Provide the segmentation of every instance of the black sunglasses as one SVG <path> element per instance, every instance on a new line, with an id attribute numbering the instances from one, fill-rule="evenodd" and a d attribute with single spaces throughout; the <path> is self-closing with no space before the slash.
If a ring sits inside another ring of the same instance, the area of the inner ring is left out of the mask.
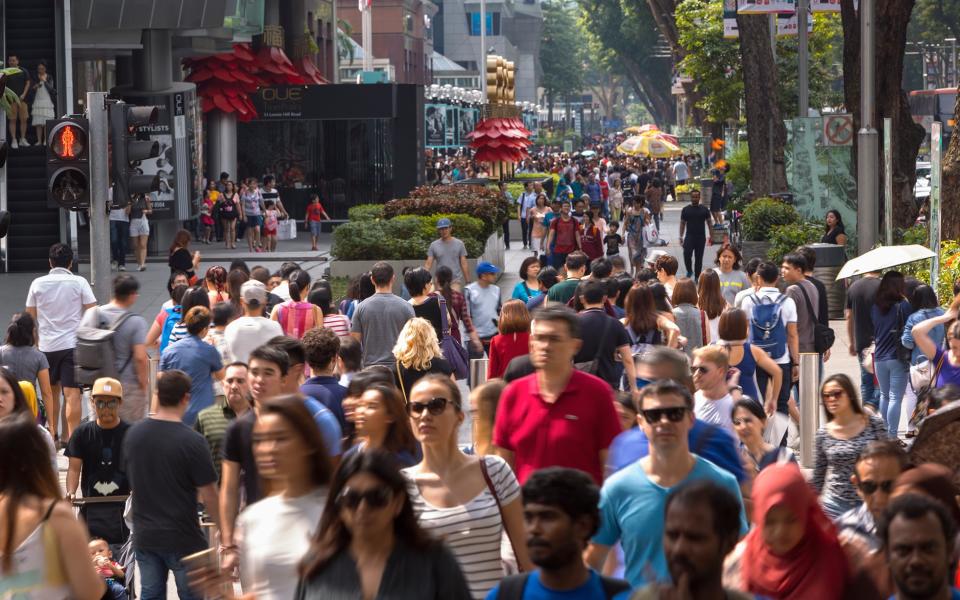
<path id="1" fill-rule="evenodd" d="M 671 408 L 648 409 L 640 411 L 646 421 L 651 424 L 655 424 L 660 422 L 665 415 L 668 421 L 673 423 L 680 422 L 685 417 L 688 407 L 669 407 Z"/>
<path id="2" fill-rule="evenodd" d="M 827 399 L 835 399 L 839 398 L 844 395 L 845 392 L 841 391 L 837 391 L 827 392 L 826 391 L 822 393 L 822 398 Z"/>
<path id="3" fill-rule="evenodd" d="M 348 488 L 343 491 L 338 498 L 337 503 L 340 508 L 346 508 L 355 511 L 364 500 L 370 508 L 377 509 L 385 508 L 392 498 L 393 494 L 392 489 L 385 487 L 377 487 L 363 491 L 353 490 Z"/>
<path id="4" fill-rule="evenodd" d="M 447 405 L 451 401 L 442 397 L 435 397 L 426 402 L 411 402 L 407 404 L 407 410 L 409 414 L 417 416 L 421 415 L 425 410 L 434 416 L 438 416 L 443 413 Z"/>
<path id="5" fill-rule="evenodd" d="M 870 480 L 859 481 L 859 489 L 866 495 L 873 495 L 878 489 L 883 491 L 884 493 L 888 494 L 893 490 L 894 481 L 892 480 L 877 482 Z"/>
<path id="6" fill-rule="evenodd" d="M 701 373 L 704 374 L 710 373 L 712 369 L 700 365 L 696 365 L 691 368 L 692 375 L 693 374 Z"/>
<path id="7" fill-rule="evenodd" d="M 116 399 L 109 400 L 95 400 L 94 404 L 96 408 L 101 409 L 108 408 L 113 409 L 117 407 L 120 402 Z"/>

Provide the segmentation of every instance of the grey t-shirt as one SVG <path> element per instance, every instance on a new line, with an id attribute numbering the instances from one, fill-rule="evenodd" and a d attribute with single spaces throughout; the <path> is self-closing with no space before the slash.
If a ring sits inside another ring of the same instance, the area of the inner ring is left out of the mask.
<path id="1" fill-rule="evenodd" d="M 19 381 L 27 381 L 32 382 L 36 381 L 38 372 L 49 367 L 46 356 L 34 346 L 12 346 L 8 344 L 0 347 L 0 364 L 10 370 Z"/>
<path id="2" fill-rule="evenodd" d="M 133 346 L 140 344 L 144 344 L 148 328 L 145 320 L 137 314 L 133 314 L 121 325 L 113 338 L 114 346 L 115 364 L 120 373 L 121 383 L 137 383 L 137 378 L 132 358 Z M 86 311 L 80 326 L 108 328 L 120 318 L 127 310 L 115 306 L 108 304 Z M 94 321 L 99 315 L 99 323 Z"/>
<path id="3" fill-rule="evenodd" d="M 462 241 L 456 238 L 452 238 L 446 241 L 439 239 L 433 241 L 430 245 L 428 251 L 428 257 L 434 258 L 434 273 L 439 266 L 445 266 L 451 269 L 454 281 L 465 281 L 460 262 L 460 257 L 467 254 L 465 247 Z"/>
<path id="4" fill-rule="evenodd" d="M 814 326 L 818 319 L 819 293 L 815 286 L 807 280 L 803 280 L 795 284 L 789 286 L 784 294 L 795 301 L 798 316 L 797 327 L 799 342 L 799 352 L 804 353 L 815 353 L 814 340 Z M 798 286 L 802 286 L 813 310 L 809 311 L 803 294 Z"/>
<path id="5" fill-rule="evenodd" d="M 739 270 L 733 270 L 729 273 L 724 273 L 717 267 L 715 271 L 720 279 L 721 291 L 725 300 L 730 306 L 734 306 L 737 293 L 743 290 L 751 287 L 751 283 L 746 274 Z"/>
<path id="6" fill-rule="evenodd" d="M 351 325 L 352 332 L 361 334 L 362 356 L 363 366 L 380 365 L 392 366 L 396 363 L 392 350 L 405 323 L 415 315 L 412 305 L 392 293 L 377 293 L 359 303 L 354 314 Z"/>

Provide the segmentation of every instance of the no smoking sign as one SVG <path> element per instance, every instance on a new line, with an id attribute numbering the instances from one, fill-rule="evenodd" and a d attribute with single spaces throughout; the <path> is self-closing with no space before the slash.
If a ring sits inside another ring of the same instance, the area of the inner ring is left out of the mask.
<path id="1" fill-rule="evenodd" d="M 823 122 L 823 144 L 826 146 L 849 146 L 853 144 L 854 132 L 852 115 L 847 114 L 825 116 Z"/>

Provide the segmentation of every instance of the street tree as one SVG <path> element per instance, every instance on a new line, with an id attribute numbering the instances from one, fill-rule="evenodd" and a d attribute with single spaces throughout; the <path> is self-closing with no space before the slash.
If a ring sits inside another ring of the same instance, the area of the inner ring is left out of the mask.
<path id="1" fill-rule="evenodd" d="M 942 204 L 941 219 L 941 239 L 960 239 L 960 135 L 956 127 L 942 161 L 941 200 Z M 958 94 L 954 112 L 954 123 L 960 123 L 960 94 Z"/>
<path id="2" fill-rule="evenodd" d="M 684 0 L 677 6 L 675 16 L 679 42 L 686 54 L 679 64 L 679 70 L 693 80 L 694 90 L 701 96 L 695 107 L 702 109 L 708 122 L 721 125 L 725 122 L 739 120 L 740 102 L 743 92 L 742 64 L 737 40 L 723 39 L 722 2 L 704 2 L 700 0 Z"/>
<path id="3" fill-rule="evenodd" d="M 576 9 L 562 0 L 550 0 L 543 2 L 542 7 L 544 17 L 539 59 L 543 74 L 541 83 L 548 100 L 550 122 L 552 126 L 553 109 L 557 98 L 566 100 L 567 112 L 564 128 L 569 121 L 569 100 L 572 94 L 579 94 L 583 86 L 583 50 L 576 19 Z"/>

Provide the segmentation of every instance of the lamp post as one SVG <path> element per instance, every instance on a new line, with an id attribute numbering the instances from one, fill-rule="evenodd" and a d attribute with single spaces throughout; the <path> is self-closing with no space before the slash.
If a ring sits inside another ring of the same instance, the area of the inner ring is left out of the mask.
<path id="1" fill-rule="evenodd" d="M 861 63 L 860 76 L 861 98 L 861 127 L 858 133 L 858 158 L 857 171 L 858 193 L 857 203 L 858 211 L 857 233 L 858 239 L 858 253 L 863 254 L 872 249 L 876 243 L 878 234 L 878 208 L 877 204 L 878 188 L 878 134 L 875 123 L 875 0 L 861 0 L 860 5 Z"/>

